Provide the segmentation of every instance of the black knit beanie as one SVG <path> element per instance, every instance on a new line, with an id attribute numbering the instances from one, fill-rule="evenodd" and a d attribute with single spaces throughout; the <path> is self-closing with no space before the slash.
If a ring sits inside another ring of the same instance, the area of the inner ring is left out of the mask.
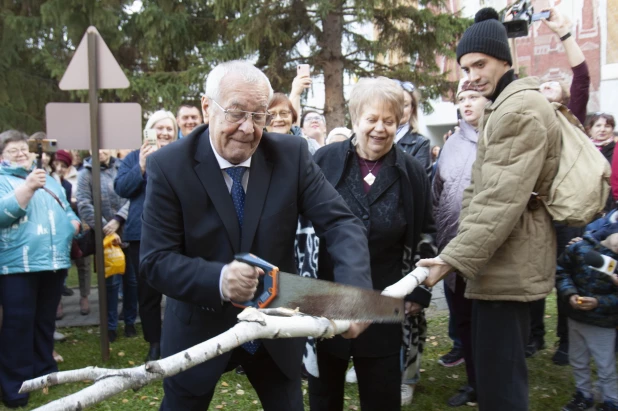
<path id="1" fill-rule="evenodd" d="M 475 23 L 466 30 L 462 38 L 457 46 L 456 54 L 458 63 L 463 55 L 470 53 L 482 53 L 494 57 L 499 60 L 506 61 L 512 66 L 512 59 L 505 26 L 500 22 L 498 13 L 492 8 L 483 8 L 476 13 L 475 18 Z"/>

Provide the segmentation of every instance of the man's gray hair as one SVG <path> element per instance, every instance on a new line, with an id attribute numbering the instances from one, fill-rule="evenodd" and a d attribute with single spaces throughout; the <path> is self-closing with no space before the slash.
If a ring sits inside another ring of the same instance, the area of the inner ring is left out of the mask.
<path id="1" fill-rule="evenodd" d="M 205 84 L 205 93 L 206 97 L 216 100 L 218 100 L 220 96 L 220 88 L 223 80 L 227 75 L 232 73 L 241 75 L 245 82 L 256 84 L 265 83 L 268 87 L 269 93 L 268 98 L 268 102 L 272 101 L 273 94 L 273 90 L 269 80 L 265 74 L 248 61 L 242 60 L 232 60 L 234 61 L 225 62 L 218 65 L 208 74 Z"/>

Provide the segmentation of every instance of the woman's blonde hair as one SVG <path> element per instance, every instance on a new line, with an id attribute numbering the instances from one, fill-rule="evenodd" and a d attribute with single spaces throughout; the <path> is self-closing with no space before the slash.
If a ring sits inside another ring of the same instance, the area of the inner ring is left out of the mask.
<path id="1" fill-rule="evenodd" d="M 352 124 L 356 124 L 359 118 L 362 114 L 366 105 L 376 102 L 384 103 L 392 112 L 395 116 L 397 124 L 403 116 L 403 111 L 404 97 L 402 88 L 394 81 L 385 77 L 378 77 L 376 78 L 361 78 L 354 87 L 351 93 L 349 103 L 349 111 Z"/>
<path id="2" fill-rule="evenodd" d="M 170 111 L 162 110 L 158 110 L 151 115 L 148 120 L 144 129 L 147 130 L 153 128 L 158 121 L 165 119 L 171 119 L 173 123 L 174 133 L 172 141 L 176 141 L 178 138 L 178 127 L 176 119 L 174 115 Z"/>
<path id="3" fill-rule="evenodd" d="M 409 94 L 411 98 L 411 111 L 409 123 L 410 129 L 413 133 L 419 133 L 418 114 L 420 95 L 416 88 L 413 92 L 409 92 L 403 89 L 404 92 Z"/>

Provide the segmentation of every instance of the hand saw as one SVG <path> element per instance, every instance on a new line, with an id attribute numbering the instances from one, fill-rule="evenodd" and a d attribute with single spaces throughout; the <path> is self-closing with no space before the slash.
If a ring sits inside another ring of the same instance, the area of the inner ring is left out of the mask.
<path id="1" fill-rule="evenodd" d="M 381 322 L 402 322 L 404 318 L 404 300 L 381 295 L 379 291 L 360 288 L 283 272 L 273 265 L 250 253 L 235 254 L 235 260 L 260 268 L 266 273 L 261 277 L 253 300 L 240 303 L 232 302 L 235 307 L 275 308 L 282 307 L 292 309 L 297 309 L 302 313 L 314 316 L 320 316 L 336 320 L 343 320 Z"/>

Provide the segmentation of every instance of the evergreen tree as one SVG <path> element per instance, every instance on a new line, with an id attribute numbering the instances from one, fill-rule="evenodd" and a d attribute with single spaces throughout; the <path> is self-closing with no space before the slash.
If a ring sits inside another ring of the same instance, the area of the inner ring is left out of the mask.
<path id="1" fill-rule="evenodd" d="M 355 77 L 384 75 L 388 77 L 411 81 L 419 87 L 425 98 L 435 98 L 451 87 L 436 65 L 436 55 L 453 56 L 457 38 L 467 26 L 467 21 L 445 11 L 442 0 L 422 0 L 418 3 L 409 1 L 394 0 L 226 0 L 216 2 L 218 18 L 233 7 L 238 11 L 235 17 L 229 20 L 228 36 L 235 38 L 246 54 L 255 56 L 259 67 L 267 73 L 276 90 L 289 90 L 297 63 L 310 63 L 313 72 L 324 75 L 325 91 L 325 114 L 329 129 L 345 124 L 346 109 L 343 92 L 344 72 Z"/>

